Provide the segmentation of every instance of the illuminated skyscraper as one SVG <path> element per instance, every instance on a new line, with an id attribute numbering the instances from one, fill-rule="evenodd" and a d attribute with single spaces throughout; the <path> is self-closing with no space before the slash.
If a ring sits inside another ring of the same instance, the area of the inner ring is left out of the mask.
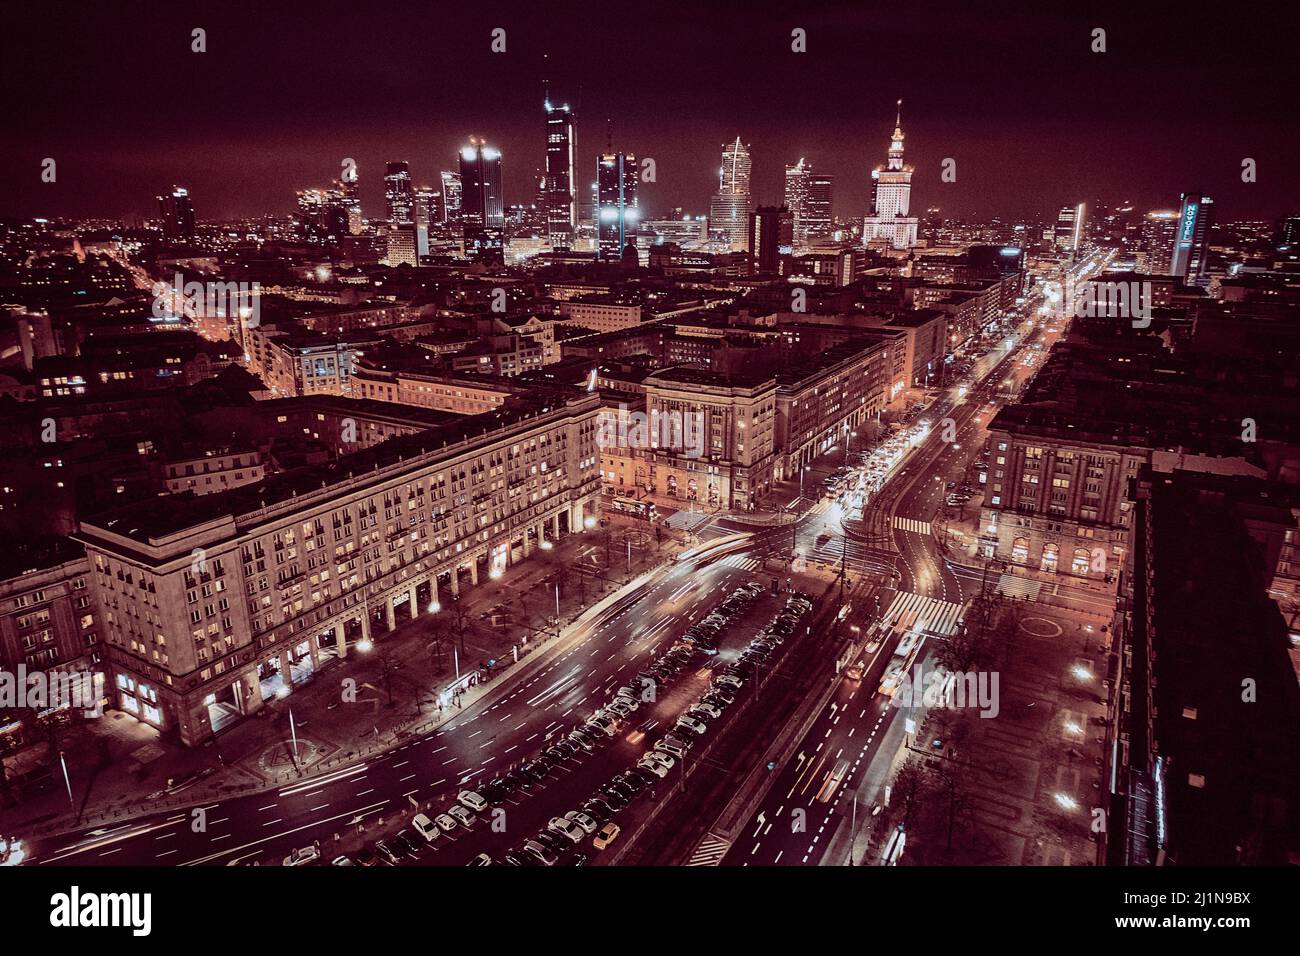
<path id="1" fill-rule="evenodd" d="M 547 232 L 552 248 L 572 248 L 577 223 L 577 201 L 574 173 L 575 130 L 574 117 L 568 104 L 556 105 L 551 102 L 548 91 L 544 103 L 546 118 L 546 164 L 542 191 L 544 199 Z"/>
<path id="2" fill-rule="evenodd" d="M 635 244 L 635 235 L 639 222 L 637 191 L 638 177 L 636 159 L 630 154 L 608 152 L 599 157 L 597 169 L 597 223 L 599 258 L 607 260 L 619 260 L 629 242 Z"/>
<path id="3" fill-rule="evenodd" d="M 1064 207 L 1059 211 L 1053 237 L 1056 245 L 1062 252 L 1069 253 L 1072 258 L 1079 249 L 1083 239 L 1087 208 L 1085 203 L 1080 203 L 1075 206 Z"/>
<path id="4" fill-rule="evenodd" d="M 462 149 L 460 156 L 461 200 L 461 220 L 464 226 L 465 250 L 471 258 L 495 261 L 503 261 L 504 202 L 502 186 L 501 153 L 497 149 L 487 146 L 483 140 L 471 137 L 470 144 Z"/>
<path id="5" fill-rule="evenodd" d="M 386 167 L 385 184 L 387 219 L 390 224 L 408 224 L 413 223 L 414 204 L 409 162 L 389 162 Z"/>
<path id="6" fill-rule="evenodd" d="M 752 205 L 750 194 L 751 158 L 749 148 L 737 138 L 734 143 L 723 146 L 723 162 L 719 171 L 720 186 L 718 193 L 714 195 L 710 207 L 710 227 L 720 231 L 727 237 L 734 252 L 747 250 L 749 221 Z"/>
<path id="7" fill-rule="evenodd" d="M 916 244 L 918 219 L 909 216 L 911 180 L 914 168 L 904 164 L 904 136 L 901 126 L 901 100 L 899 100 L 896 127 L 892 135 L 885 165 L 876 167 L 872 172 L 872 207 L 864 222 L 863 243 L 885 240 L 895 249 L 907 249 Z"/>
<path id="8" fill-rule="evenodd" d="M 174 186 L 169 194 L 158 196 L 163 231 L 165 238 L 173 240 L 193 239 L 196 231 L 194 211 L 187 188 Z"/>
<path id="9" fill-rule="evenodd" d="M 442 194 L 442 201 L 440 209 L 442 224 L 451 225 L 459 223 L 461 215 L 461 206 L 462 184 L 460 173 L 446 170 L 441 172 Z"/>
<path id="10" fill-rule="evenodd" d="M 1200 193 L 1183 193 L 1170 268 L 1170 275 L 1181 277 L 1188 285 L 1205 285 L 1208 280 L 1206 274 L 1209 232 L 1213 217 L 1213 199 Z"/>
<path id="11" fill-rule="evenodd" d="M 808 180 L 808 192 L 803 219 L 803 244 L 810 244 L 817 239 L 831 235 L 833 224 L 832 212 L 833 192 L 833 176 L 826 174 L 810 174 Z M 796 246 L 800 242 L 796 236 Z"/>
<path id="12" fill-rule="evenodd" d="M 806 228 L 804 221 L 806 214 L 809 191 L 809 181 L 811 174 L 811 167 L 802 157 L 796 165 L 785 167 L 785 186 L 784 193 L 785 205 L 792 217 L 794 242 L 799 247 L 803 248 Z"/>
<path id="13" fill-rule="evenodd" d="M 429 255 L 429 235 L 431 225 L 439 223 L 438 201 L 439 193 L 430 187 L 418 187 L 414 192 L 414 219 L 416 230 L 417 256 Z"/>
<path id="14" fill-rule="evenodd" d="M 1179 214 L 1178 210 L 1155 210 L 1147 214 L 1143 224 L 1142 243 L 1145 255 L 1145 272 L 1154 275 L 1169 275 L 1171 267 Z"/>
<path id="15" fill-rule="evenodd" d="M 794 219 L 790 210 L 785 207 L 759 206 L 750 216 L 748 240 L 752 272 L 764 274 L 776 274 L 780 267 L 780 256 L 792 254 Z"/>

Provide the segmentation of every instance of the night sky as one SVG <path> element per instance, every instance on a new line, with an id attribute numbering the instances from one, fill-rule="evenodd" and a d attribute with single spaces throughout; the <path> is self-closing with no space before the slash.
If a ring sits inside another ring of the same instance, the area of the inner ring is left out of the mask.
<path id="1" fill-rule="evenodd" d="M 1132 200 L 1141 209 L 1174 205 L 1180 190 L 1203 190 L 1217 199 L 1219 220 L 1297 213 L 1296 13 L 1254 2 L 1213 9 L 1197 4 L 1088 5 L 1089 13 L 1062 13 L 1062 3 L 792 3 L 768 13 L 761 3 L 625 1 L 615 3 L 8 3 L 0 31 L 5 99 L 0 216 L 155 216 L 154 196 L 174 182 L 191 187 L 200 220 L 292 211 L 294 189 L 328 183 L 346 156 L 358 160 L 366 215 L 381 217 L 383 162 L 409 159 L 416 184 L 434 183 L 470 133 L 503 149 L 507 203 L 531 201 L 543 153 L 542 77 L 549 72 L 554 98 L 577 108 L 579 190 L 588 190 L 609 119 L 616 148 L 656 159 L 659 183 L 642 187 L 645 215 L 708 211 L 723 142 L 738 136 L 752 144 L 756 199 L 778 201 L 785 164 L 801 157 L 836 177 L 835 215 L 865 212 L 869 169 L 884 160 L 897 98 L 903 97 L 908 161 L 915 166 L 912 214 L 934 205 L 955 216 L 1051 217 L 1067 202 Z M 190 29 L 206 28 L 208 53 L 190 53 Z M 808 53 L 790 52 L 790 30 L 808 30 Z M 40 182 L 41 159 L 58 160 L 57 184 Z M 490 53 L 490 30 L 507 29 L 507 53 Z M 1093 27 L 1107 29 L 1107 53 L 1089 52 Z M 1258 162 L 1258 183 L 1241 183 L 1241 159 Z M 944 157 L 957 160 L 957 183 L 939 181 Z"/>

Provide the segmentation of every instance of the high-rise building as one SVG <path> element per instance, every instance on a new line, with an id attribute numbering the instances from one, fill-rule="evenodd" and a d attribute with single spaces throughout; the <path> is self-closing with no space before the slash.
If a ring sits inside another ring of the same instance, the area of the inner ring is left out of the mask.
<path id="1" fill-rule="evenodd" d="M 810 174 L 808 180 L 808 190 L 803 219 L 803 244 L 810 244 L 816 240 L 830 236 L 832 229 L 833 176 L 827 174 Z M 801 241 L 797 234 L 794 241 L 797 247 Z"/>
<path id="2" fill-rule="evenodd" d="M 568 104 L 553 105 L 548 93 L 544 102 L 546 118 L 546 164 L 542 187 L 547 233 L 553 249 L 572 248 L 577 224 L 577 200 L 574 173 L 575 128 L 573 115 Z"/>
<path id="3" fill-rule="evenodd" d="M 792 217 L 795 244 L 802 248 L 804 244 L 805 227 L 804 222 L 808 199 L 811 168 L 802 157 L 797 164 L 785 168 L 784 202 Z"/>
<path id="4" fill-rule="evenodd" d="M 164 237 L 173 240 L 192 239 L 195 235 L 195 216 L 188 189 L 180 186 L 173 186 L 170 193 L 158 197 Z"/>
<path id="5" fill-rule="evenodd" d="M 406 264 L 413 266 L 418 265 L 418 226 L 408 223 L 390 223 L 385 237 L 386 243 L 386 252 L 384 263 L 391 266 Z"/>
<path id="6" fill-rule="evenodd" d="M 751 214 L 748 233 L 748 244 L 752 272 L 764 274 L 777 274 L 780 268 L 780 256 L 792 254 L 794 219 L 792 212 L 786 207 L 760 206 Z"/>
<path id="7" fill-rule="evenodd" d="M 461 207 L 462 183 L 460 173 L 446 170 L 441 172 L 442 194 L 442 201 L 440 209 L 441 222 L 446 225 L 451 225 L 459 223 L 461 216 Z"/>
<path id="8" fill-rule="evenodd" d="M 414 202 L 409 163 L 405 162 L 389 162 L 386 167 L 385 184 L 387 219 L 390 224 L 409 224 L 413 222 Z"/>
<path id="9" fill-rule="evenodd" d="M 1081 246 L 1086 216 L 1086 203 L 1080 203 L 1075 206 L 1066 206 L 1059 211 L 1054 232 L 1054 241 L 1057 247 L 1063 252 L 1069 253 L 1073 257 Z"/>
<path id="10" fill-rule="evenodd" d="M 1178 210 L 1155 210 L 1146 214 L 1143 225 L 1142 242 L 1145 258 L 1143 272 L 1153 275 L 1169 275 L 1170 271 L 1179 215 Z"/>
<path id="11" fill-rule="evenodd" d="M 913 167 L 904 164 L 904 136 L 901 126 L 901 100 L 899 100 L 896 127 L 892 135 L 885 165 L 876 167 L 872 172 L 872 207 L 869 215 L 864 219 L 863 244 L 886 240 L 893 249 L 908 249 L 916 244 L 918 219 L 909 216 L 911 182 Z"/>
<path id="12" fill-rule="evenodd" d="M 636 159 L 632 155 L 611 152 L 600 155 L 597 167 L 597 225 L 599 258 L 610 260 L 621 259 L 627 245 L 635 241 L 634 237 L 639 224 L 639 212 L 637 196 L 638 177 Z"/>
<path id="13" fill-rule="evenodd" d="M 347 231 L 352 235 L 358 235 L 364 230 L 364 226 L 360 196 L 358 175 L 354 167 L 350 174 L 350 178 L 346 178 L 337 184 L 342 197 L 347 223 Z"/>
<path id="14" fill-rule="evenodd" d="M 483 140 L 472 137 L 469 145 L 462 149 L 460 156 L 461 200 L 461 218 L 464 228 L 466 254 L 475 259 L 501 262 L 504 258 L 503 234 L 504 224 L 504 209 L 500 150 L 486 145 Z"/>
<path id="15" fill-rule="evenodd" d="M 431 187 L 423 186 L 414 190 L 414 219 L 416 230 L 417 256 L 425 256 L 429 254 L 429 234 L 431 225 L 435 224 L 439 221 L 438 203 L 439 193 Z"/>
<path id="16" fill-rule="evenodd" d="M 1188 285 L 1203 285 L 1209 280 L 1206 275 L 1209 233 L 1213 217 L 1213 199 L 1200 193 L 1183 193 L 1169 274 L 1182 278 Z"/>
<path id="17" fill-rule="evenodd" d="M 350 232 L 348 197 L 338 182 L 330 189 L 308 189 L 298 191 L 296 195 L 297 209 L 297 218 L 302 235 L 308 240 L 319 242 L 335 241 Z"/>
<path id="18" fill-rule="evenodd" d="M 710 207 L 710 227 L 721 232 L 728 240 L 733 251 L 745 251 L 747 247 L 750 214 L 752 207 L 750 194 L 751 160 L 749 147 L 737 138 L 734 143 L 724 145 L 719 190 L 713 197 Z"/>

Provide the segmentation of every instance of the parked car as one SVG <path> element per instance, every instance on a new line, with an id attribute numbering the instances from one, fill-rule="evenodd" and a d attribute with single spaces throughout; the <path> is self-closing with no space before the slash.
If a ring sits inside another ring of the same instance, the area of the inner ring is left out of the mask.
<path id="1" fill-rule="evenodd" d="M 488 853 L 484 852 L 479 854 L 465 865 L 473 867 L 489 866 L 493 864 L 492 858 Z"/>
<path id="2" fill-rule="evenodd" d="M 415 830 L 427 842 L 432 842 L 439 836 L 440 830 L 434 823 L 432 819 L 422 812 L 413 817 L 412 822 L 412 826 Z"/>
<path id="3" fill-rule="evenodd" d="M 446 813 L 440 813 L 433 820 L 443 832 L 452 832 L 458 825 L 455 818 Z"/>
<path id="4" fill-rule="evenodd" d="M 676 758 L 684 758 L 691 745 L 683 738 L 671 734 L 656 742 L 653 749 L 666 753 Z"/>
<path id="5" fill-rule="evenodd" d="M 320 859 L 320 847 L 318 842 L 311 845 L 293 850 L 289 855 L 284 858 L 283 865 L 287 867 L 307 865 Z"/>
<path id="6" fill-rule="evenodd" d="M 476 813 L 480 813 L 489 808 L 489 803 L 482 795 L 477 792 L 469 790 L 464 790 L 459 793 L 457 798 L 459 803 L 464 807 Z"/>
<path id="7" fill-rule="evenodd" d="M 448 814 L 457 820 L 463 827 L 470 828 L 477 819 L 474 813 L 464 806 L 457 805 L 448 810 Z"/>
<path id="8" fill-rule="evenodd" d="M 585 833 L 590 834 L 595 832 L 599 827 L 599 822 L 593 817 L 584 812 L 575 810 L 566 813 L 565 818 L 571 821 L 581 828 Z"/>
<path id="9" fill-rule="evenodd" d="M 575 844 L 580 843 L 585 833 L 584 829 L 572 820 L 566 817 L 554 817 L 548 823 L 548 829 L 552 832 L 561 834 Z"/>
<path id="10" fill-rule="evenodd" d="M 667 775 L 675 763 L 672 757 L 665 753 L 657 751 L 652 751 L 644 754 L 638 762 L 638 766 L 645 769 L 661 779 Z"/>
<path id="11" fill-rule="evenodd" d="M 707 730 L 707 725 L 701 721 L 684 714 L 675 721 L 675 727 L 685 731 L 698 737 L 703 735 Z"/>
<path id="12" fill-rule="evenodd" d="M 614 842 L 622 830 L 617 824 L 610 822 L 604 825 L 597 834 L 593 842 L 593 846 L 597 849 L 604 849 Z"/>
<path id="13" fill-rule="evenodd" d="M 555 853 L 536 841 L 534 840 L 527 840 L 522 847 L 522 852 L 530 856 L 540 864 L 549 867 L 554 866 L 558 861 L 558 857 Z"/>
<path id="14" fill-rule="evenodd" d="M 721 717 L 722 713 L 721 709 L 702 700 L 695 704 L 692 708 L 687 711 L 687 716 L 701 715 L 694 718 L 700 720 L 708 718 L 715 719 Z"/>
<path id="15" fill-rule="evenodd" d="M 388 846 L 387 842 L 381 840 L 374 843 L 374 850 L 380 858 L 392 865 L 397 865 L 399 861 L 398 855 Z"/>

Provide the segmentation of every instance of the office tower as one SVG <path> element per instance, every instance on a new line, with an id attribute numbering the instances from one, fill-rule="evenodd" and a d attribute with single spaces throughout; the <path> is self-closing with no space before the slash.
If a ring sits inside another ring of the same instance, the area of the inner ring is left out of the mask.
<path id="1" fill-rule="evenodd" d="M 358 235 L 364 230 L 364 226 L 360 196 L 358 176 L 354 169 L 351 179 L 346 179 L 337 184 L 342 197 L 348 232 L 352 235 Z"/>
<path id="2" fill-rule="evenodd" d="M 342 185 L 336 182 L 330 189 L 307 189 L 296 193 L 297 219 L 303 236 L 309 240 L 321 242 L 337 240 L 350 232 L 348 200 Z"/>
<path id="3" fill-rule="evenodd" d="M 572 248 L 577 223 L 577 200 L 574 173 L 575 128 L 573 115 L 568 104 L 554 105 L 547 93 L 544 103 L 546 118 L 546 163 L 542 187 L 543 207 L 548 237 L 553 249 Z"/>
<path id="4" fill-rule="evenodd" d="M 780 255 L 792 253 L 794 221 L 793 213 L 786 207 L 760 206 L 751 213 L 747 236 L 752 272 L 764 274 L 777 274 L 780 268 Z"/>
<path id="5" fill-rule="evenodd" d="M 729 242 L 732 251 L 745 251 L 747 247 L 749 218 L 752 207 L 750 192 L 751 160 L 749 148 L 737 138 L 734 143 L 724 145 L 719 190 L 713 197 L 710 206 L 710 227 L 722 232 Z"/>
<path id="6" fill-rule="evenodd" d="M 389 224 L 386 236 L 386 252 L 384 265 L 396 266 L 404 263 L 413 266 L 418 265 L 418 241 L 417 225 L 409 223 Z"/>
<path id="7" fill-rule="evenodd" d="M 832 208 L 833 186 L 833 177 L 828 174 L 810 174 L 808 178 L 808 191 L 803 220 L 803 244 L 810 244 L 816 240 L 829 237 L 833 228 Z M 799 239 L 797 235 L 795 245 L 799 245 Z"/>
<path id="8" fill-rule="evenodd" d="M 610 152 L 599 156 L 597 168 L 597 226 L 599 258 L 606 260 L 619 260 L 629 242 L 635 244 L 635 235 L 639 222 L 639 212 L 637 200 L 637 166 L 635 156 Z"/>
<path id="9" fill-rule="evenodd" d="M 1208 282 L 1207 274 L 1208 239 L 1213 216 L 1213 199 L 1200 193 L 1183 193 L 1170 269 L 1170 274 L 1182 278 L 1185 283 L 1191 285 L 1204 285 Z"/>
<path id="10" fill-rule="evenodd" d="M 164 237 L 171 240 L 181 240 L 192 239 L 195 235 L 195 216 L 188 189 L 174 185 L 170 193 L 158 197 Z"/>
<path id="11" fill-rule="evenodd" d="M 429 234 L 431 226 L 438 222 L 438 201 L 439 193 L 430 187 L 423 186 L 414 190 L 414 220 L 416 229 L 417 251 L 417 256 L 427 256 L 429 252 Z"/>
<path id="12" fill-rule="evenodd" d="M 441 171 L 442 201 L 440 211 L 442 224 L 449 225 L 459 223 L 461 215 L 461 207 L 462 183 L 460 173 L 452 171 Z"/>
<path id="13" fill-rule="evenodd" d="M 1171 266 L 1179 214 L 1178 210 L 1155 210 L 1146 214 L 1143 225 L 1142 242 L 1145 258 L 1145 273 L 1155 275 L 1169 275 Z"/>
<path id="14" fill-rule="evenodd" d="M 792 217 L 794 241 L 801 249 L 805 244 L 805 220 L 808 198 L 811 167 L 802 157 L 796 165 L 785 167 L 785 178 L 784 201 Z"/>
<path id="15" fill-rule="evenodd" d="M 1076 206 L 1070 206 L 1064 207 L 1059 211 L 1054 232 L 1054 241 L 1057 247 L 1063 252 L 1069 253 L 1072 258 L 1076 254 L 1081 244 L 1086 214 L 1086 204 L 1080 203 Z"/>
<path id="16" fill-rule="evenodd" d="M 413 222 L 413 193 L 408 162 L 389 162 L 386 167 L 385 190 L 387 209 L 387 219 L 390 224 L 408 224 Z"/>
<path id="17" fill-rule="evenodd" d="M 501 262 L 504 258 L 503 236 L 504 220 L 504 207 L 502 185 L 501 154 L 497 149 L 487 146 L 483 140 L 472 137 L 469 145 L 462 149 L 460 156 L 461 200 L 461 218 L 464 228 L 466 254 L 474 259 Z"/>
<path id="18" fill-rule="evenodd" d="M 899 100 L 896 127 L 892 135 L 885 165 L 876 167 L 872 172 L 872 207 L 869 215 L 864 219 L 863 244 L 875 241 L 887 241 L 893 249 L 907 249 L 916 244 L 918 219 L 909 216 L 911 180 L 914 168 L 904 164 L 904 136 L 901 126 L 901 100 Z"/>

